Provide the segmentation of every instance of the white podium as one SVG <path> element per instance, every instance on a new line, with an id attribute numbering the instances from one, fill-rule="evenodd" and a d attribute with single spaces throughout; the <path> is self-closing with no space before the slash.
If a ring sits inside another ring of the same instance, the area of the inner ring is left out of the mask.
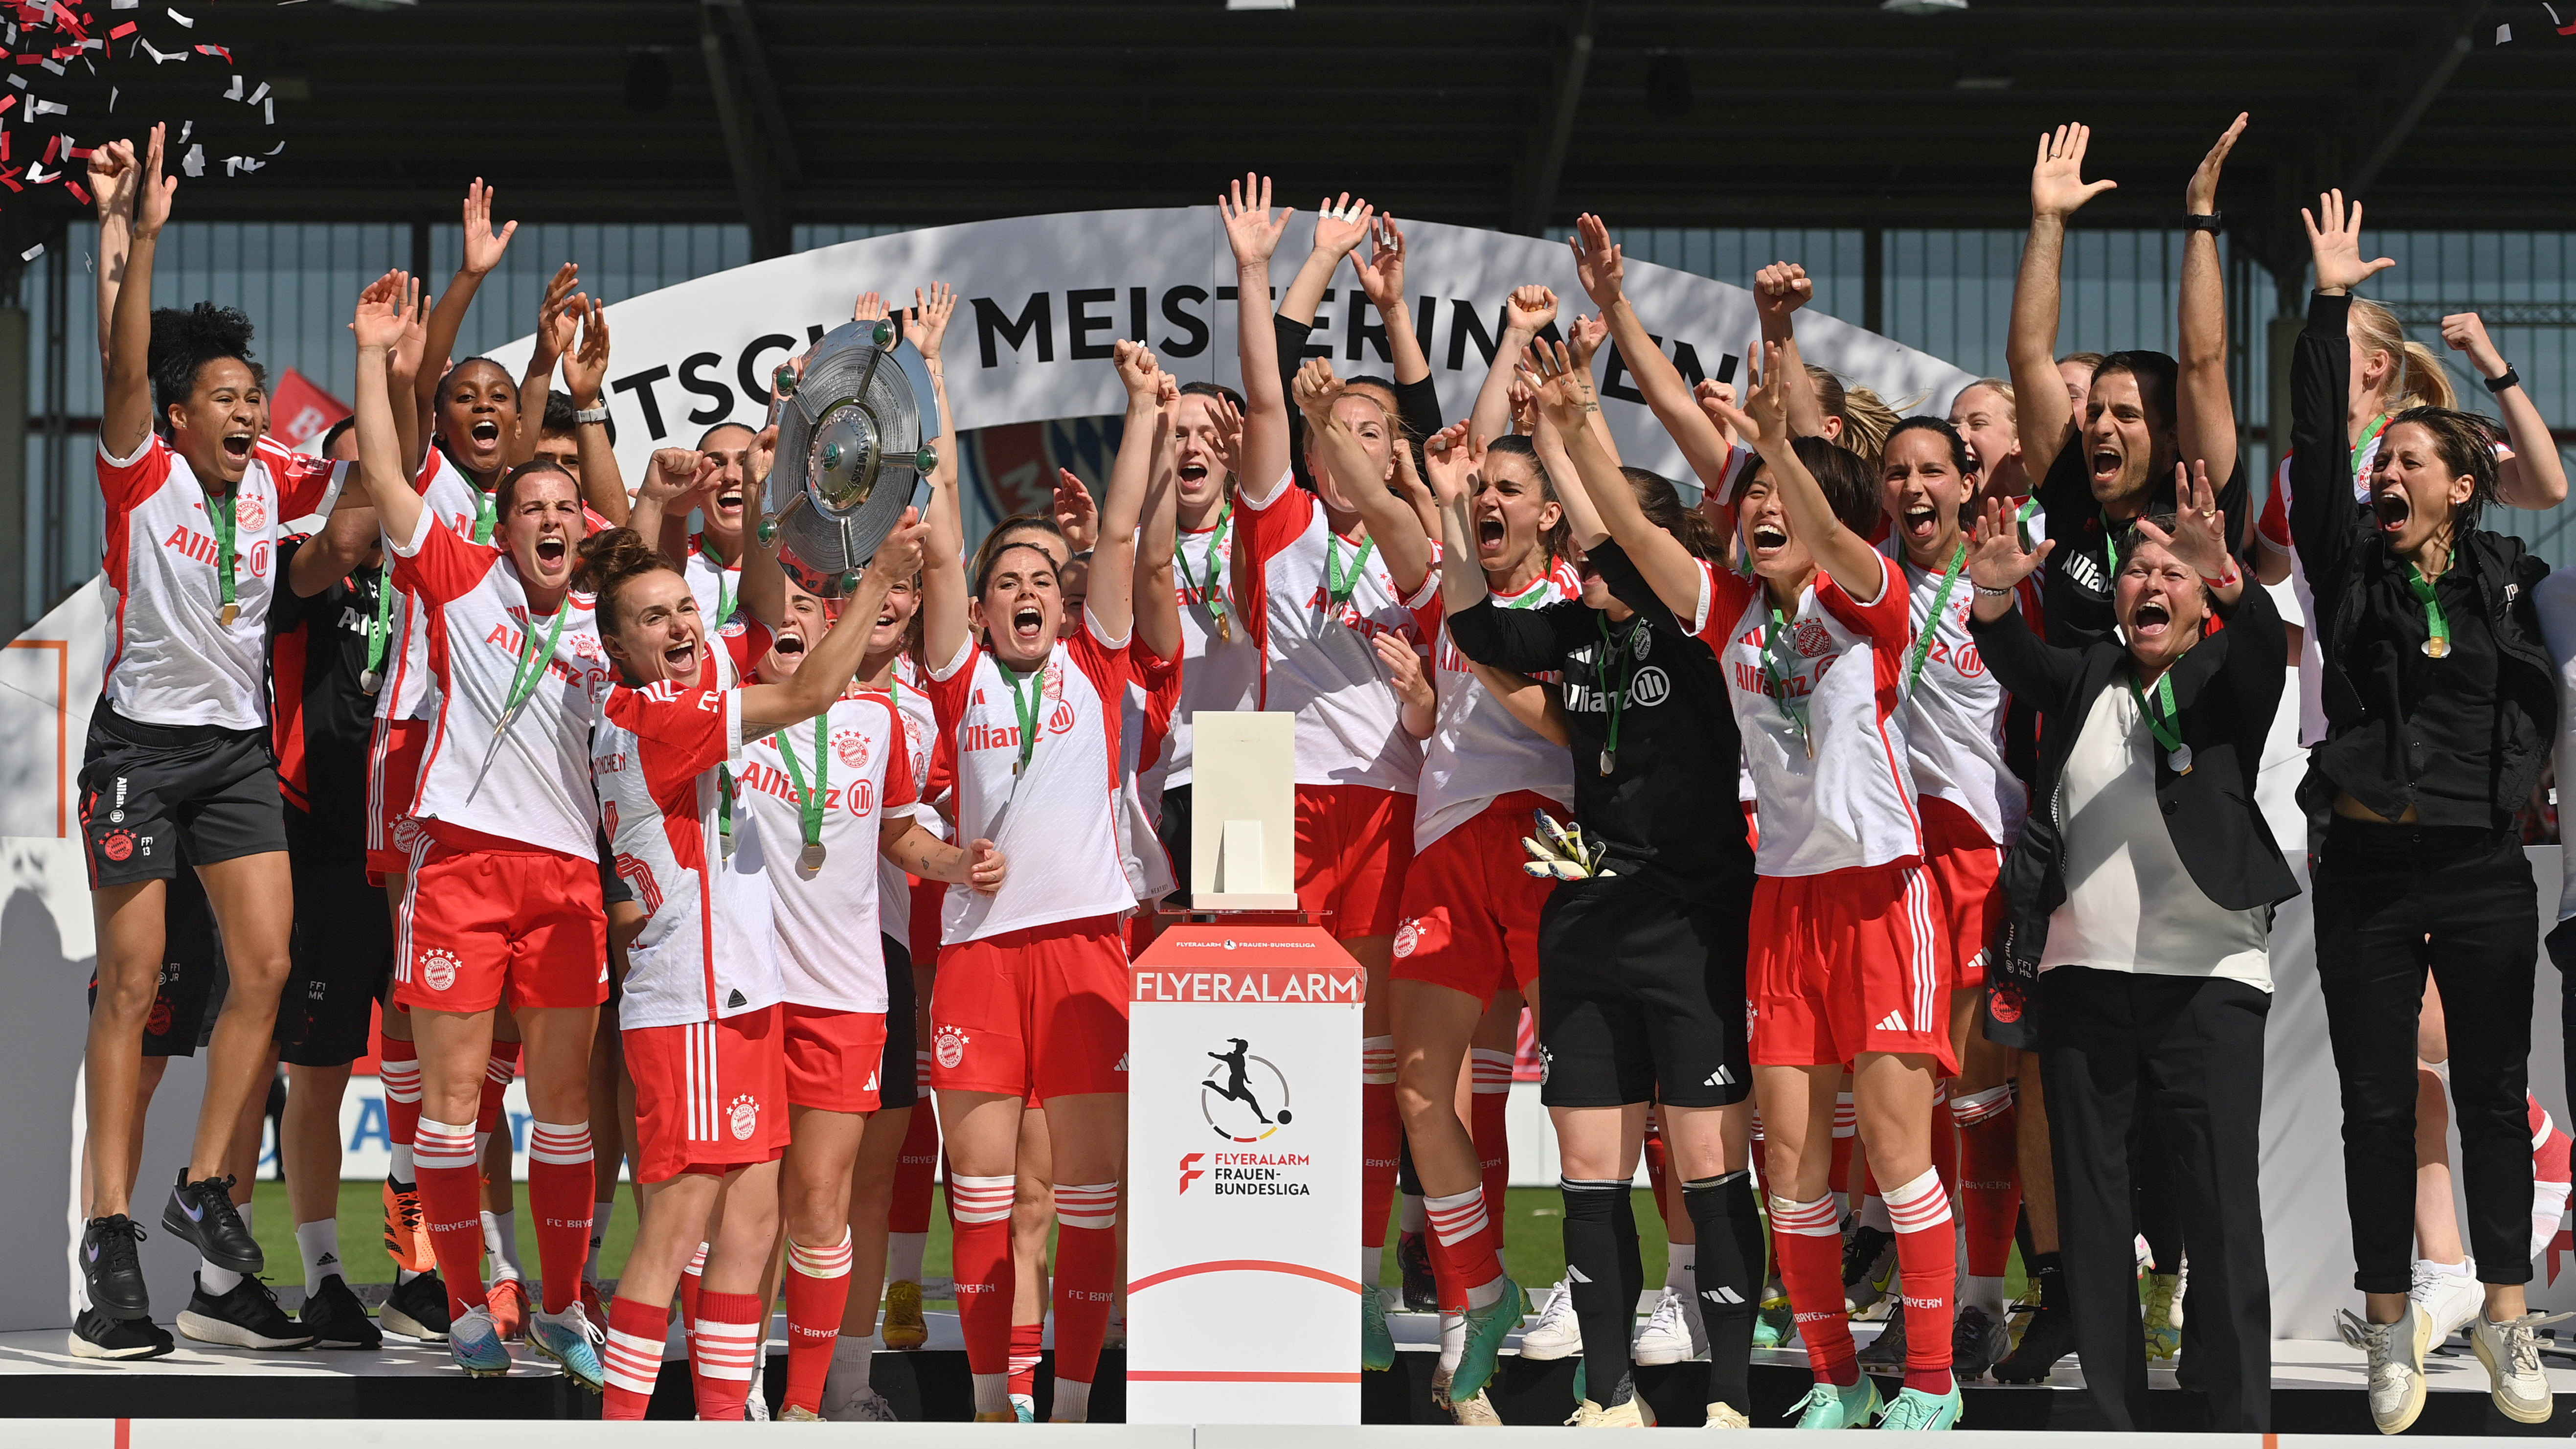
<path id="1" fill-rule="evenodd" d="M 1217 920 L 1167 929 L 1136 959 L 1131 973 L 1127 1415 L 1130 1424 L 1358 1424 L 1361 1380 L 1355 1240 L 1360 1211 L 1360 1041 L 1364 972 L 1333 939 L 1294 915 L 1293 718 L 1283 713 L 1208 712 L 1195 721 L 1192 908 Z"/>

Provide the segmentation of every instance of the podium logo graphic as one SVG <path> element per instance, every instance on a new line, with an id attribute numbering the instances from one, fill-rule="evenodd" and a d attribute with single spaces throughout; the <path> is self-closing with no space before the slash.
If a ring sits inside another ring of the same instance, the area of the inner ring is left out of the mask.
<path id="1" fill-rule="evenodd" d="M 1180 1157 L 1178 1194 L 1186 1194 L 1192 1182 L 1204 1176 L 1204 1170 L 1197 1165 L 1204 1160 L 1206 1153 L 1194 1152 L 1185 1154 Z"/>
<path id="2" fill-rule="evenodd" d="M 1269 1059 L 1250 1053 L 1246 1039 L 1227 1038 L 1228 1050 L 1205 1053 L 1217 1065 L 1201 1085 L 1200 1098 L 1203 1115 L 1216 1135 L 1234 1144 L 1263 1142 L 1293 1120 L 1289 1085 L 1282 1071 Z"/>

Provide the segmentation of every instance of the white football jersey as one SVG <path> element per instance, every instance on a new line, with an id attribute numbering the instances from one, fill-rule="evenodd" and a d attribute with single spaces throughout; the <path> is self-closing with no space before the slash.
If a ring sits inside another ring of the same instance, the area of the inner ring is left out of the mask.
<path id="1" fill-rule="evenodd" d="M 2008 845 L 2016 838 L 2028 808 L 2028 789 L 2004 760 L 2004 721 L 2008 695 L 1987 668 L 1967 626 L 1976 591 L 1963 567 L 1943 597 L 1944 570 L 1921 570 L 1907 562 L 1893 540 L 1882 548 L 1908 588 L 1910 637 L 1897 649 L 1903 707 L 1900 717 L 1917 795 L 1948 800 L 1973 817 L 1995 845 Z M 1937 600 L 1940 620 L 1927 641 L 1924 634 Z"/>
<path id="2" fill-rule="evenodd" d="M 1451 642 L 1436 600 L 1417 612 L 1424 632 L 1437 638 L 1432 663 L 1438 699 L 1433 732 L 1426 745 L 1413 828 L 1416 853 L 1481 811 L 1495 798 L 1514 791 L 1533 790 L 1570 809 L 1574 786 L 1572 758 L 1566 747 L 1544 739 L 1516 718 L 1482 686 L 1467 659 Z M 1515 595 L 1491 594 L 1497 608 L 1536 608 L 1577 595 L 1559 577 L 1549 573 Z"/>
<path id="3" fill-rule="evenodd" d="M 837 700 L 825 716 L 745 743 L 737 779 L 741 797 L 758 823 L 768 855 L 767 871 L 785 1000 L 800 1006 L 852 1012 L 883 1012 L 888 1008 L 881 933 L 867 926 L 881 920 L 883 893 L 879 841 L 887 818 L 908 818 L 914 787 L 903 724 L 888 695 L 862 693 Z M 821 796 L 819 842 L 827 853 L 818 868 L 805 865 L 805 802 L 808 790 Z"/>

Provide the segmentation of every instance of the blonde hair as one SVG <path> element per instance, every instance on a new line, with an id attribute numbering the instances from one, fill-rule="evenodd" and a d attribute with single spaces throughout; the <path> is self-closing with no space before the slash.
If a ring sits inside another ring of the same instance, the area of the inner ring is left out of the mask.
<path id="1" fill-rule="evenodd" d="M 2420 406 L 2450 410 L 2457 407 L 2457 395 L 2439 354 L 2427 345 L 2407 339 L 2397 318 L 2387 307 L 2368 298 L 2352 297 L 2346 326 L 2365 356 L 2373 352 L 2387 353 L 2392 359 L 2393 372 L 2385 388 L 2383 407 L 2392 412 Z"/>
<path id="2" fill-rule="evenodd" d="M 1984 389 L 1996 393 L 2017 416 L 2017 401 L 2012 383 L 2009 379 L 1990 377 L 1978 378 L 1961 391 L 1960 396 L 1975 390 Z"/>
<path id="3" fill-rule="evenodd" d="M 1837 442 L 1862 459 L 1874 471 L 1879 465 L 1886 441 L 1900 419 L 1899 411 L 1884 401 L 1869 387 L 1858 385 L 1845 385 L 1843 406 L 1840 410 L 1844 425 Z M 1908 399 L 1903 406 L 1910 408 L 1920 399 Z"/>

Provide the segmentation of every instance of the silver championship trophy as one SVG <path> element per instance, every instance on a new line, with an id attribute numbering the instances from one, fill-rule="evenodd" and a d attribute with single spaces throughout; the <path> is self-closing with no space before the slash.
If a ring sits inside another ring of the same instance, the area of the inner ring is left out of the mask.
<path id="1" fill-rule="evenodd" d="M 927 476 L 936 461 L 930 441 L 939 431 L 935 391 L 918 351 L 897 352 L 897 330 L 891 319 L 846 323 L 820 338 L 801 377 L 785 366 L 774 376 L 779 402 L 776 460 L 765 487 L 761 541 L 776 543 L 781 567 L 800 587 L 826 598 L 842 598 L 908 506 L 927 505 Z"/>

